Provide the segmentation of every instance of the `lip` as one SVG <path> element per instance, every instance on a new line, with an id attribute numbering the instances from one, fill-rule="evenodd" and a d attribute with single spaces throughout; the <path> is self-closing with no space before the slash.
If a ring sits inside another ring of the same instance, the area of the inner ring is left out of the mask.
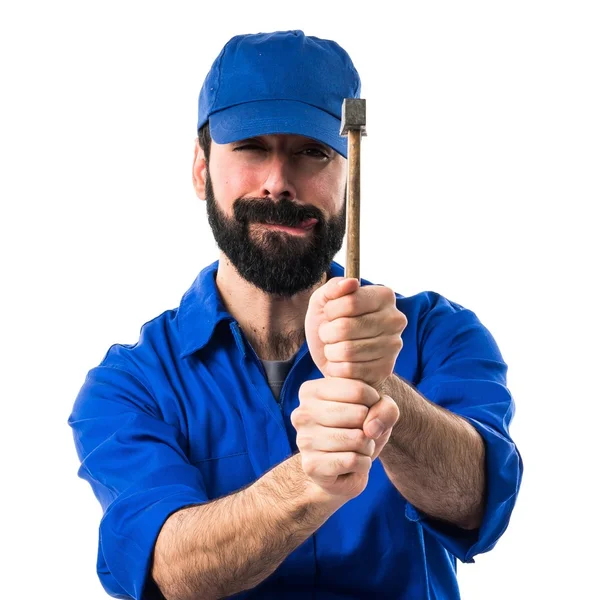
<path id="1" fill-rule="evenodd" d="M 292 227 L 279 224 L 269 223 L 257 223 L 261 226 L 269 229 L 283 231 L 290 234 L 299 236 L 307 233 L 311 231 L 317 223 L 319 221 L 315 218 L 307 218 L 300 226 L 296 227 Z"/>
<path id="2" fill-rule="evenodd" d="M 290 227 L 276 224 L 272 224 L 264 223 L 262 226 L 267 228 L 286 232 L 295 235 L 302 235 L 306 234 L 312 230 L 315 224 L 312 224 L 306 227 Z"/>

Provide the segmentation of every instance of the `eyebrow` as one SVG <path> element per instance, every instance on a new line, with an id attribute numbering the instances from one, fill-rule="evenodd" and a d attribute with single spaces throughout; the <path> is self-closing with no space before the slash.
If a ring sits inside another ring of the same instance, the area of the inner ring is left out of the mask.
<path id="1" fill-rule="evenodd" d="M 234 143 L 248 142 L 253 141 L 262 141 L 264 137 L 260 136 L 256 136 L 254 137 L 246 138 L 238 140 L 235 142 Z"/>
<path id="2" fill-rule="evenodd" d="M 326 149 L 329 149 L 329 146 L 319 141 L 309 137 L 301 136 L 303 139 L 301 143 L 310 144 Z M 232 142 L 235 144 L 253 142 L 264 142 L 267 135 L 262 136 L 256 136 L 242 139 Z"/>

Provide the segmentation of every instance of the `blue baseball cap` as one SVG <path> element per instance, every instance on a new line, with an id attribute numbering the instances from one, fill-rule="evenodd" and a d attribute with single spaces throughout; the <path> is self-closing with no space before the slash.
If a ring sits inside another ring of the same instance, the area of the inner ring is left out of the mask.
<path id="1" fill-rule="evenodd" d="M 208 120 L 212 139 L 221 145 L 256 136 L 281 133 L 302 135 L 322 142 L 347 158 L 347 138 L 340 135 L 342 105 L 344 98 L 359 98 L 361 89 L 360 78 L 347 52 L 337 42 L 306 35 L 300 30 L 238 35 L 229 40 L 214 62 L 204 82 L 199 96 L 198 111 L 198 131 Z"/>

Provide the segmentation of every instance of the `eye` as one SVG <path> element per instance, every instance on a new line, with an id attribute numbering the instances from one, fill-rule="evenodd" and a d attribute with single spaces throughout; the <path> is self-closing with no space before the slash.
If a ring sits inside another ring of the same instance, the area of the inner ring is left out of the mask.
<path id="1" fill-rule="evenodd" d="M 264 148 L 261 147 L 255 144 L 244 144 L 246 145 L 239 146 L 235 148 L 234 147 L 234 151 L 250 150 L 259 151 L 264 151 Z"/>
<path id="2" fill-rule="evenodd" d="M 324 152 L 318 148 L 307 148 L 305 149 L 300 152 L 305 153 L 306 153 L 306 155 L 317 158 L 328 158 L 328 155 Z"/>

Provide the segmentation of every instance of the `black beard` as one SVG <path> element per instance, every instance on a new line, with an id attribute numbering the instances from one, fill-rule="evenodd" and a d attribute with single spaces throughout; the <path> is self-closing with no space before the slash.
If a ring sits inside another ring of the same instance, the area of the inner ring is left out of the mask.
<path id="1" fill-rule="evenodd" d="M 311 205 L 301 205 L 284 198 L 276 202 L 269 199 L 254 198 L 236 199 L 233 205 L 234 216 L 230 218 L 221 211 L 216 202 L 210 176 L 207 168 L 206 195 L 208 220 L 218 247 L 228 258 L 241 276 L 253 285 L 267 293 L 281 296 L 290 297 L 317 284 L 328 270 L 335 255 L 341 249 L 345 232 L 346 216 L 346 201 L 340 213 L 327 220 L 319 209 Z M 296 237 L 283 231 L 261 229 L 250 236 L 249 223 L 271 223 L 293 227 L 310 218 L 317 218 L 317 222 L 308 234 Z"/>

